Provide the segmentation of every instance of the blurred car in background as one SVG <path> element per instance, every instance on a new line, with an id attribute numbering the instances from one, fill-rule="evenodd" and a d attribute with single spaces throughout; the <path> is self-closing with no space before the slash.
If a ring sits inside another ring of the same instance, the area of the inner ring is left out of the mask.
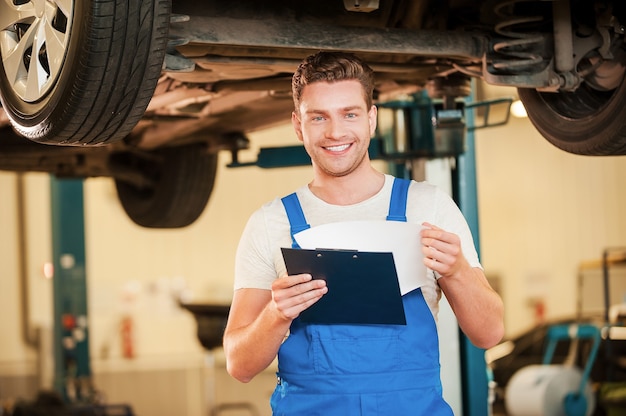
<path id="1" fill-rule="evenodd" d="M 494 414 L 506 414 L 505 403 L 506 399 L 505 392 L 507 384 L 516 372 L 527 366 L 542 364 L 548 343 L 548 331 L 550 327 L 557 325 L 591 324 L 601 328 L 602 339 L 595 359 L 592 364 L 590 376 L 590 380 L 597 395 L 595 416 L 606 415 L 600 395 L 602 385 L 609 383 L 626 383 L 626 326 L 622 323 L 614 329 L 609 338 L 608 327 L 604 323 L 603 316 L 598 315 L 581 318 L 572 318 L 555 320 L 539 325 L 510 338 L 487 352 L 487 360 L 495 382 L 495 401 L 493 405 Z M 593 342 L 588 339 L 572 340 L 563 340 L 557 343 L 551 364 L 571 364 L 581 369 L 585 368 Z"/>

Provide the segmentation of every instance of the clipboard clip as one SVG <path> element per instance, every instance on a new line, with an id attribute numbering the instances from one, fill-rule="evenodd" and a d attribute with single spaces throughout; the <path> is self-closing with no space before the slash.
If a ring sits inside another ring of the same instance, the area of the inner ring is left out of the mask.
<path id="1" fill-rule="evenodd" d="M 359 254 L 358 250 L 351 249 L 347 249 L 325 248 L 316 248 L 316 250 L 328 252 L 330 252 L 353 253 L 352 257 L 353 259 L 357 259 L 359 258 Z M 322 252 L 318 252 L 316 255 L 317 258 L 321 258 L 326 254 Z"/>

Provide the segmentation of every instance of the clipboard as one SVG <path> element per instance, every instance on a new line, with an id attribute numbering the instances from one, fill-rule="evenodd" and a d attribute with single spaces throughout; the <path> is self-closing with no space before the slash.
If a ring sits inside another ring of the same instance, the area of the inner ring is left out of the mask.
<path id="1" fill-rule="evenodd" d="M 281 248 L 286 267 L 289 275 L 308 273 L 315 279 L 324 279 L 327 283 L 328 291 L 319 301 L 300 313 L 300 318 L 303 322 L 319 324 L 377 324 L 406 325 L 406 319 L 394 260 L 392 252 L 369 252 L 350 250 L 316 249 L 316 250 Z"/>

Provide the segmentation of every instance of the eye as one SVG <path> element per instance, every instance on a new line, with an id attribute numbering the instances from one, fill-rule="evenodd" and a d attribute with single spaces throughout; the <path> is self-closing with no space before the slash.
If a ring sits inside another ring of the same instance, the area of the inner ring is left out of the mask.
<path id="1" fill-rule="evenodd" d="M 345 117 L 350 119 L 358 117 L 359 116 L 355 113 L 346 113 Z"/>
<path id="2" fill-rule="evenodd" d="M 310 119 L 315 122 L 319 121 L 323 121 L 325 118 L 323 116 L 319 115 L 318 116 L 314 116 Z"/>

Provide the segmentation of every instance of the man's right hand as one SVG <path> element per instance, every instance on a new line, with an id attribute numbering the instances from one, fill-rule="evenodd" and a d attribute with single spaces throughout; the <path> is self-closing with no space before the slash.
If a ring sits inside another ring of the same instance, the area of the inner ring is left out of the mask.
<path id="1" fill-rule="evenodd" d="M 243 382 L 247 382 L 264 369 L 275 359 L 277 353 L 289 330 L 292 320 L 298 317 L 301 312 L 316 302 L 328 291 L 325 280 L 313 278 L 308 274 L 292 275 L 274 279 L 271 290 L 247 288 L 235 290 L 224 337 L 224 351 L 226 355 L 227 371 L 235 378 Z"/>
<path id="2" fill-rule="evenodd" d="M 271 290 L 272 294 L 272 301 L 279 314 L 286 320 L 291 321 L 299 316 L 302 311 L 306 309 L 319 300 L 322 296 L 328 292 L 325 279 L 313 279 L 310 274 L 299 274 L 297 275 L 285 276 L 274 280 Z"/>

